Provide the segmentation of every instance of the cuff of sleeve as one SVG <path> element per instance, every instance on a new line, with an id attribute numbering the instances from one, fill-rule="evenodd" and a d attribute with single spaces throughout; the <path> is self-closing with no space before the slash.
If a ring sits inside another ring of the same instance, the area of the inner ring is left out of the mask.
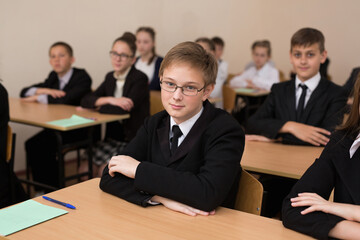
<path id="1" fill-rule="evenodd" d="M 34 87 L 33 87 L 29 89 L 28 89 L 25 94 L 25 97 L 27 97 L 35 95 L 38 88 Z"/>
<path id="2" fill-rule="evenodd" d="M 39 95 L 37 98 L 37 101 L 44 104 L 48 104 L 48 96 L 45 94 L 41 94 L 43 95 Z"/>

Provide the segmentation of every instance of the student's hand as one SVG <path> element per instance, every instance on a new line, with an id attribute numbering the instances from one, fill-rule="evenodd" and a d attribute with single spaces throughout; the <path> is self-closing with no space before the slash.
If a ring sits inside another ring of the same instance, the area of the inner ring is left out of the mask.
<path id="1" fill-rule="evenodd" d="M 245 80 L 247 84 L 246 88 L 258 89 L 257 88 L 256 86 L 251 79 L 247 79 Z"/>
<path id="2" fill-rule="evenodd" d="M 170 199 L 158 196 L 153 196 L 155 197 L 152 197 L 151 201 L 158 202 L 162 204 L 167 208 L 171 210 L 183 213 L 187 215 L 193 216 L 200 215 L 206 216 L 215 214 L 215 210 L 213 210 L 210 212 L 206 212 L 189 206 Z"/>
<path id="3" fill-rule="evenodd" d="M 329 137 L 326 137 L 332 135 L 330 134 L 332 133 L 325 129 L 312 126 L 301 123 L 291 121 L 287 121 L 279 131 L 279 133 L 290 133 L 292 134 L 301 140 L 309 143 L 316 146 L 325 145 L 329 142 Z M 323 136 L 326 135 L 328 136 Z"/>
<path id="4" fill-rule="evenodd" d="M 35 94 L 34 96 L 24 97 L 26 98 L 21 98 L 22 101 L 27 102 L 37 102 L 37 97 Z"/>
<path id="5" fill-rule="evenodd" d="M 43 88 L 38 88 L 36 92 L 36 95 L 40 95 L 44 94 L 52 96 L 54 98 L 60 98 L 65 96 L 67 94 L 64 91 L 55 89 Z"/>
<path id="6" fill-rule="evenodd" d="M 114 177 L 116 172 L 117 172 L 126 176 L 130 178 L 134 179 L 137 168 L 140 163 L 140 162 L 133 158 L 129 156 L 123 155 L 119 155 L 111 158 L 108 165 L 109 173 L 110 176 Z"/>
<path id="7" fill-rule="evenodd" d="M 122 97 L 118 98 L 112 98 L 110 104 L 121 107 L 123 109 L 126 111 L 130 111 L 134 106 L 134 104 L 132 100 L 132 99 L 125 97 Z"/>
<path id="8" fill-rule="evenodd" d="M 276 140 L 268 138 L 264 136 L 258 135 L 252 135 L 246 134 L 245 137 L 246 140 L 249 141 L 253 141 L 268 142 L 273 142 Z"/>

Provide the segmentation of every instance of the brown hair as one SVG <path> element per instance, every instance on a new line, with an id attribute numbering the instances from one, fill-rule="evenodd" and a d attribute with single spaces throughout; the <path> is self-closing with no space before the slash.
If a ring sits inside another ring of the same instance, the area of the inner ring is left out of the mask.
<path id="1" fill-rule="evenodd" d="M 203 49 L 199 44 L 192 42 L 184 42 L 177 45 L 170 50 L 166 55 L 160 66 L 159 75 L 160 79 L 162 77 L 165 69 L 175 64 L 184 63 L 189 65 L 200 70 L 203 74 L 204 81 L 206 86 L 211 84 L 215 84 L 218 69 L 217 62 L 214 56 Z"/>
<path id="2" fill-rule="evenodd" d="M 325 39 L 323 35 L 319 30 L 311 28 L 303 28 L 294 33 L 294 34 L 291 39 L 291 51 L 294 46 L 300 46 L 307 47 L 317 43 L 319 46 L 320 53 L 323 53 L 325 49 Z"/>
<path id="3" fill-rule="evenodd" d="M 207 44 L 208 44 L 208 45 L 210 49 L 210 50 L 215 51 L 215 45 L 213 41 L 208 38 L 204 37 L 202 37 L 195 40 L 196 43 L 203 42 Z"/>
<path id="4" fill-rule="evenodd" d="M 260 41 L 256 41 L 251 45 L 253 46 L 251 48 L 253 52 L 255 48 L 258 47 L 262 47 L 267 48 L 268 51 L 267 52 L 268 56 L 271 57 L 271 46 L 270 41 L 266 40 L 262 40 Z"/>
<path id="5" fill-rule="evenodd" d="M 122 36 L 118 38 L 113 42 L 113 47 L 115 44 L 115 43 L 120 41 L 126 43 L 129 47 L 132 53 L 132 55 L 131 57 L 135 56 L 136 52 L 136 45 L 135 43 L 136 39 L 135 35 L 130 32 L 125 32 Z"/>
<path id="6" fill-rule="evenodd" d="M 155 34 L 156 36 L 154 29 L 150 27 L 139 27 L 136 32 L 137 33 L 141 32 L 145 32 L 149 34 L 152 40 L 155 42 Z M 155 46 L 153 46 L 152 51 L 153 56 L 149 59 L 148 64 L 149 66 L 151 63 L 157 55 L 155 50 Z"/>
<path id="7" fill-rule="evenodd" d="M 51 49 L 57 46 L 61 46 L 65 48 L 68 53 L 72 58 L 73 54 L 73 51 L 70 45 L 64 42 L 58 41 L 60 42 L 55 42 L 54 45 L 53 43 L 49 49 L 49 54 L 50 56 Z"/>
<path id="8" fill-rule="evenodd" d="M 211 39 L 215 45 L 220 45 L 222 47 L 226 46 L 225 45 L 225 44 L 222 38 L 221 38 L 217 36 L 216 36 Z"/>
<path id="9" fill-rule="evenodd" d="M 341 130 L 346 132 L 346 134 L 352 136 L 356 137 L 357 135 L 360 131 L 360 115 L 359 111 L 360 103 L 360 74 L 359 74 L 353 88 L 353 103 L 351 107 L 350 113 L 347 119 L 343 124 L 338 127 L 337 126 L 337 130 Z"/>

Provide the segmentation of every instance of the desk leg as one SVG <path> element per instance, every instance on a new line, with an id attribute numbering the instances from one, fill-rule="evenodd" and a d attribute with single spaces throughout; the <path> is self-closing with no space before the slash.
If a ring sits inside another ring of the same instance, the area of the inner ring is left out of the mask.
<path id="1" fill-rule="evenodd" d="M 89 126 L 88 136 L 89 142 L 87 150 L 88 156 L 88 175 L 89 179 L 92 179 L 93 176 L 92 153 L 93 140 L 92 139 L 94 130 L 94 126 L 90 127 Z"/>
<path id="2" fill-rule="evenodd" d="M 62 153 L 63 146 L 61 133 L 59 131 L 55 131 L 55 135 L 57 140 L 57 152 L 58 170 L 58 178 L 59 188 L 63 188 L 65 186 L 64 171 L 64 157 Z"/>

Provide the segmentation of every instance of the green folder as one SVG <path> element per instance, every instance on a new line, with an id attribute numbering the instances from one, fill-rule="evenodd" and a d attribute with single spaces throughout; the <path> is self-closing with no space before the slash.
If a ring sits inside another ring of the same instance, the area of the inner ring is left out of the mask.
<path id="1" fill-rule="evenodd" d="M 94 122 L 94 119 L 90 119 L 79 116 L 74 114 L 69 118 L 63 119 L 47 122 L 49 124 L 64 127 L 69 127 L 77 125 L 85 124 L 87 123 Z"/>
<path id="2" fill-rule="evenodd" d="M 48 206 L 37 202 L 33 200 L 28 200 L 19 204 L 0 210 L 0 235 L 6 236 L 8 235 L 35 225 L 64 214 L 68 213 L 68 211 Z"/>
<path id="3" fill-rule="evenodd" d="M 253 93 L 258 91 L 256 89 L 246 88 L 237 88 L 234 90 L 238 93 Z"/>

